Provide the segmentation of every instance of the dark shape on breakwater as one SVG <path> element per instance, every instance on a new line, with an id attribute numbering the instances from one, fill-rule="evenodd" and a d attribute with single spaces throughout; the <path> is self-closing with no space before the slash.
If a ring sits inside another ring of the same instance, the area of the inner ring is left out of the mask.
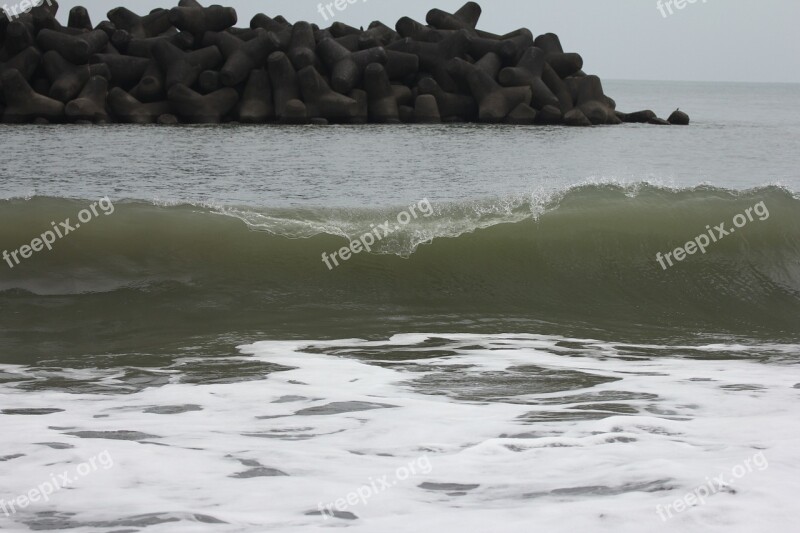
<path id="1" fill-rule="evenodd" d="M 678 109 L 672 113 L 668 119 L 668 123 L 675 125 L 689 125 L 690 121 L 689 115 L 679 109 Z"/>
<path id="2" fill-rule="evenodd" d="M 67 27 L 57 21 L 58 2 L 32 9 L 13 20 L 0 16 L 0 114 L 4 123 L 122 123 L 155 124 L 240 122 L 249 123 L 329 124 L 467 122 L 583 126 L 621 124 L 689 125 L 689 115 L 677 110 L 665 121 L 649 110 L 625 113 L 616 110 L 616 102 L 605 94 L 599 77 L 585 74 L 582 56 L 564 50 L 558 36 L 550 32 L 537 36 L 523 27 L 501 36 L 477 29 L 482 8 L 470 1 L 453 14 L 432 8 L 423 23 L 403 16 L 393 28 L 375 20 L 365 31 L 336 21 L 327 29 L 302 20 L 293 24 L 279 16 L 255 15 L 247 28 L 236 27 L 238 17 L 235 9 L 216 5 L 204 7 L 195 0 L 180 0 L 178 6 L 139 15 L 121 6 L 108 12 L 107 19 L 93 26 L 87 10 L 80 6 L 70 9 Z"/>

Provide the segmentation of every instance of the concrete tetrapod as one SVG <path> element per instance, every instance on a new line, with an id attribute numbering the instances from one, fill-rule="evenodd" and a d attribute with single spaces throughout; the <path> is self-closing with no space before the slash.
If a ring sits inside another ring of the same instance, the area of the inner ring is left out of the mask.
<path id="1" fill-rule="evenodd" d="M 60 121 L 64 115 L 64 104 L 57 100 L 36 93 L 18 71 L 14 69 L 9 69 L 3 73 L 1 78 L 3 94 L 6 105 L 3 115 L 3 122 L 10 123 L 30 122 L 38 118 L 43 118 L 50 122 Z"/>
<path id="2" fill-rule="evenodd" d="M 115 87 L 109 92 L 108 101 L 109 107 L 116 119 L 124 123 L 145 124 L 150 124 L 156 122 L 159 116 L 170 113 L 171 109 L 169 102 L 163 101 L 148 103 L 144 103 L 140 102 L 119 87 Z"/>
<path id="3" fill-rule="evenodd" d="M 63 122 L 63 118 L 48 97 L 72 104 L 67 119 L 77 122 L 108 121 L 155 123 L 236 121 L 327 124 L 335 121 L 348 124 L 481 121 L 494 123 L 564 125 L 635 123 L 688 125 L 689 116 L 678 110 L 666 122 L 651 112 L 622 113 L 603 91 L 599 78 L 586 75 L 580 54 L 565 52 L 557 35 L 548 32 L 535 37 L 526 27 L 500 34 L 478 29 L 482 9 L 476 2 L 467 2 L 454 12 L 431 8 L 422 23 L 405 16 L 394 25 L 373 21 L 366 30 L 337 20 L 326 28 L 307 21 L 291 23 L 281 16 L 254 15 L 247 27 L 235 27 L 238 19 L 235 9 L 193 0 L 179 0 L 177 7 L 138 14 L 124 7 L 109 10 L 107 19 L 93 26 L 86 8 L 72 7 L 67 26 L 57 20 L 58 3 L 49 0 L 23 14 L 0 18 L 0 109 L 9 121 Z M 106 78 L 108 118 L 102 118 L 99 101 L 105 91 L 96 76 Z M 6 92 L 2 87 L 4 78 L 13 84 Z M 13 70 L 27 83 L 20 84 Z"/>
<path id="4" fill-rule="evenodd" d="M 237 91 L 231 88 L 224 88 L 206 95 L 202 95 L 182 84 L 178 83 L 172 86 L 168 92 L 168 99 L 178 117 L 189 123 L 200 124 L 209 124 L 220 123 L 223 119 L 236 105 L 239 99 Z"/>
<path id="5" fill-rule="evenodd" d="M 96 123 L 108 123 L 110 120 L 106 107 L 106 103 L 108 98 L 108 81 L 105 77 L 99 76 L 92 76 L 86 83 L 77 99 L 72 100 L 66 104 L 65 111 L 66 116 L 73 121 L 77 121 L 81 120 Z"/>

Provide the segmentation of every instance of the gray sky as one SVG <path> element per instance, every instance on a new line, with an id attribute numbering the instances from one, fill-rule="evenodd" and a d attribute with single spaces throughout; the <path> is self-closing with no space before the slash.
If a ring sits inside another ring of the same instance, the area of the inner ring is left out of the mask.
<path id="1" fill-rule="evenodd" d="M 670 0 L 686 3 L 682 10 L 672 7 L 673 14 L 665 7 L 663 16 L 655 0 L 488 0 L 480 3 L 484 11 L 478 28 L 501 34 L 525 26 L 535 34 L 554 32 L 558 34 L 566 50 L 578 52 L 584 57 L 586 71 L 607 79 L 682 80 L 716 81 L 785 82 L 800 83 L 800 34 L 795 27 L 800 15 L 800 0 L 694 0 Z M 203 4 L 220 3 L 237 8 L 240 26 L 247 26 L 254 13 L 263 12 L 271 16 L 280 14 L 291 21 L 304 20 L 326 26 L 337 20 L 356 26 L 367 26 L 372 20 L 379 20 L 392 27 L 401 16 L 409 16 L 422 22 L 431 6 L 453 12 L 463 4 L 463 0 L 356 0 L 326 22 L 318 10 L 319 0 L 213 0 Z M 110 8 L 123 5 L 143 15 L 154 8 L 175 6 L 178 1 L 142 0 L 62 0 L 59 18 L 65 21 L 69 9 L 77 4 L 89 8 L 96 25 Z"/>

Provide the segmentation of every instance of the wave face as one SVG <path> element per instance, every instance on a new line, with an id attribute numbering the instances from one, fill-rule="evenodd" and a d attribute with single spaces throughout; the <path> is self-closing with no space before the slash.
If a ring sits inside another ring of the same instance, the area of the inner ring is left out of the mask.
<path id="1" fill-rule="evenodd" d="M 433 206 L 432 216 L 421 216 L 376 244 L 372 253 L 360 253 L 330 271 L 320 258 L 405 209 L 287 210 L 116 202 L 113 215 L 102 215 L 12 269 L 0 262 L 0 301 L 5 312 L 0 343 L 17 355 L 35 338 L 50 347 L 119 350 L 148 339 L 158 346 L 173 338 L 228 332 L 323 337 L 346 334 L 379 335 L 400 331 L 451 329 L 492 332 L 536 329 L 565 333 L 585 332 L 634 339 L 718 334 L 763 338 L 797 339 L 800 334 L 800 200 L 785 188 L 768 187 L 741 192 L 705 187 L 677 190 L 649 186 L 587 185 L 548 196 L 526 196 Z M 37 197 L 0 202 L 0 251 L 19 248 L 50 227 L 50 222 L 73 218 L 89 201 Z M 728 232 L 735 216 L 762 202 L 770 216 L 763 221 L 757 216 L 744 227 L 664 271 L 655 254 L 669 252 L 725 221 Z"/>

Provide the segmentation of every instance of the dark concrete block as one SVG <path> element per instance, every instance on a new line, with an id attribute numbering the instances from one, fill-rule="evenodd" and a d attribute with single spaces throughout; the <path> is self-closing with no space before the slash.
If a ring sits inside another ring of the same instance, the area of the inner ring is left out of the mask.
<path id="1" fill-rule="evenodd" d="M 316 70 L 312 67 L 307 67 L 297 72 L 297 77 L 303 99 L 310 117 L 322 117 L 332 121 L 339 121 L 352 119 L 356 114 L 358 109 L 356 101 L 333 90 Z"/>
<path id="2" fill-rule="evenodd" d="M 549 125 L 555 125 L 563 123 L 563 115 L 557 106 L 548 105 L 537 112 L 537 118 L 536 120 L 538 124 Z"/>
<path id="3" fill-rule="evenodd" d="M 160 35 L 170 29 L 172 25 L 170 21 L 170 11 L 165 9 L 157 9 L 145 16 L 140 16 L 124 7 L 119 7 L 111 10 L 107 14 L 108 20 L 114 25 L 117 30 L 124 30 L 130 34 L 133 38 L 139 39 L 143 39 Z"/>
<path id="4" fill-rule="evenodd" d="M 366 68 L 365 75 L 365 87 L 368 98 L 369 118 L 372 122 L 383 123 L 400 123 L 399 115 L 398 104 L 388 76 L 383 66 L 374 62 Z"/>
<path id="5" fill-rule="evenodd" d="M 239 96 L 236 90 L 232 88 L 224 88 L 207 95 L 202 95 L 179 83 L 172 86 L 168 91 L 168 99 L 176 115 L 185 122 L 197 124 L 213 124 L 222 122 L 226 115 L 233 110 L 239 100 Z"/>
<path id="6" fill-rule="evenodd" d="M 197 37 L 201 36 L 208 31 L 222 31 L 233 26 L 237 23 L 238 19 L 235 9 L 218 5 L 214 5 L 206 8 L 202 7 L 178 7 L 172 8 L 169 12 L 169 20 L 173 25 L 181 30 L 188 31 Z"/>
<path id="7" fill-rule="evenodd" d="M 20 72 L 23 77 L 26 81 L 30 81 L 40 64 L 41 63 L 42 55 L 33 45 L 18 53 L 6 62 L 0 65 L 0 73 L 10 69 L 14 69 Z"/>
<path id="8" fill-rule="evenodd" d="M 308 111 L 304 103 L 298 99 L 292 99 L 285 103 L 283 114 L 279 118 L 279 122 L 286 124 L 305 124 L 310 121 Z"/>
<path id="9" fill-rule="evenodd" d="M 355 115 L 347 122 L 350 124 L 365 124 L 369 123 L 369 102 L 367 92 L 361 89 L 353 89 L 347 96 L 357 103 Z"/>
<path id="10" fill-rule="evenodd" d="M 154 48 L 159 41 L 165 40 L 177 48 L 184 51 L 188 51 L 192 49 L 194 44 L 194 37 L 187 32 L 177 32 L 177 29 L 175 33 L 168 32 L 160 36 L 141 39 L 131 38 L 126 40 L 125 44 L 117 45 L 113 36 L 112 41 L 118 49 L 126 54 L 139 57 L 150 58 L 154 56 Z M 123 34 L 123 31 L 118 31 L 113 35 Z"/>
<path id="11" fill-rule="evenodd" d="M 107 65 L 111 72 L 113 84 L 124 89 L 129 89 L 138 84 L 141 79 L 151 60 L 144 58 L 120 55 L 118 54 L 95 54 L 90 59 L 90 64 L 103 64 Z"/>
<path id="12" fill-rule="evenodd" d="M 575 108 L 567 112 L 564 116 L 564 124 L 568 126 L 572 126 L 583 127 L 592 126 L 592 123 L 584 114 L 579 108 Z"/>
<path id="13" fill-rule="evenodd" d="M 110 91 L 108 99 L 108 105 L 114 116 L 118 121 L 126 123 L 143 124 L 148 124 L 155 123 L 159 116 L 170 113 L 171 109 L 170 103 L 165 101 L 149 103 L 141 103 L 119 87 L 115 87 Z"/>
<path id="14" fill-rule="evenodd" d="M 247 79 L 251 71 L 264 66 L 270 54 L 278 50 L 279 44 L 276 34 L 262 30 L 258 30 L 258 35 L 253 39 L 244 43 L 228 57 L 220 73 L 222 82 L 225 86 L 230 87 L 240 84 Z"/>
<path id="15" fill-rule="evenodd" d="M 106 104 L 108 97 L 108 81 L 105 77 L 99 76 L 92 76 L 86 83 L 77 99 L 68 102 L 65 108 L 65 113 L 68 118 L 74 121 L 82 120 L 89 121 L 96 123 L 106 123 L 110 122 L 110 118 L 106 108 Z"/>
<path id="16" fill-rule="evenodd" d="M 6 105 L 2 118 L 4 123 L 28 123 L 37 118 L 43 118 L 51 122 L 57 122 L 63 119 L 64 113 L 64 103 L 36 93 L 20 73 L 14 69 L 9 69 L 2 73 L 1 77 L 4 100 Z"/>
<path id="17" fill-rule="evenodd" d="M 111 78 L 111 73 L 109 67 L 103 64 L 83 65 L 76 66 L 66 60 L 57 51 L 49 51 L 43 57 L 42 63 L 45 72 L 51 83 L 48 96 L 65 103 L 77 97 L 91 76 L 102 76 L 107 80 Z"/>
<path id="18" fill-rule="evenodd" d="M 109 39 L 106 33 L 100 30 L 96 30 L 78 35 L 69 35 L 56 30 L 44 29 L 37 34 L 36 42 L 40 49 L 47 51 L 54 50 L 58 52 L 66 59 L 75 64 L 86 64 L 93 54 L 101 53 L 109 43 Z"/>
<path id="19" fill-rule="evenodd" d="M 623 121 L 627 123 L 647 123 L 651 120 L 657 118 L 656 114 L 650 110 L 644 110 L 631 113 L 624 114 L 624 119 L 622 116 Z"/>
<path id="20" fill-rule="evenodd" d="M 184 52 L 165 40 L 161 40 L 153 47 L 153 55 L 165 75 L 165 85 L 168 91 L 173 85 L 180 84 L 192 87 L 202 71 L 216 69 L 221 65 L 223 57 L 219 49 L 215 46 L 210 46 L 191 52 Z"/>
<path id="21" fill-rule="evenodd" d="M 81 6 L 75 6 L 69 11 L 68 27 L 76 29 L 85 30 L 89 31 L 93 29 L 90 16 L 87 9 Z"/>
<path id="22" fill-rule="evenodd" d="M 385 46 L 403 38 L 393 29 L 378 21 L 373 21 L 366 31 L 358 35 L 358 45 L 359 49 L 364 49 Z"/>
<path id="23" fill-rule="evenodd" d="M 414 110 L 414 123 L 430 124 L 441 123 L 441 116 L 436 99 L 433 95 L 419 95 L 416 99 Z"/>
<path id="24" fill-rule="evenodd" d="M 282 52 L 275 52 L 268 57 L 268 71 L 273 93 L 275 112 L 278 119 L 280 120 L 291 114 L 293 118 L 298 118 L 299 108 L 296 104 L 292 104 L 292 109 L 288 109 L 289 102 L 300 99 L 300 91 L 295 70 L 286 54 Z M 305 105 L 303 105 L 302 113 L 306 113 Z"/>
<path id="25" fill-rule="evenodd" d="M 477 119 L 478 115 L 478 104 L 473 96 L 455 93 L 450 93 L 443 90 L 433 78 L 422 78 L 418 85 L 420 94 L 430 94 L 435 96 L 441 114 L 443 118 L 457 117 L 464 121 L 473 121 Z"/>
<path id="26" fill-rule="evenodd" d="M 690 121 L 689 115 L 683 112 L 678 109 L 672 113 L 668 119 L 668 122 L 673 125 L 689 125 Z"/>
<path id="27" fill-rule="evenodd" d="M 25 23 L 21 20 L 17 19 L 8 23 L 6 30 L 6 37 L 4 43 L 5 52 L 11 57 L 36 44 L 34 30 L 32 26 Z"/>
<path id="28" fill-rule="evenodd" d="M 520 125 L 531 125 L 536 123 L 537 111 L 528 105 L 523 103 L 521 103 L 510 112 L 504 121 L 509 124 Z"/>
<path id="29" fill-rule="evenodd" d="M 164 75 L 160 68 L 155 60 L 151 60 L 144 72 L 138 84 L 130 90 L 130 95 L 143 103 L 150 103 L 164 100 L 166 97 L 166 91 Z"/>
<path id="30" fill-rule="evenodd" d="M 243 123 L 263 123 L 275 118 L 275 110 L 273 105 L 272 90 L 269 75 L 265 69 L 258 69 L 252 71 L 246 84 L 244 90 L 241 100 L 237 108 L 237 119 Z"/>
<path id="31" fill-rule="evenodd" d="M 516 66 L 502 69 L 499 75 L 499 82 L 506 87 L 528 85 L 532 90 L 532 106 L 536 109 L 542 109 L 545 105 L 559 106 L 559 101 L 542 79 L 542 75 L 545 64 L 545 54 L 540 48 L 529 47 L 522 54 Z"/>

